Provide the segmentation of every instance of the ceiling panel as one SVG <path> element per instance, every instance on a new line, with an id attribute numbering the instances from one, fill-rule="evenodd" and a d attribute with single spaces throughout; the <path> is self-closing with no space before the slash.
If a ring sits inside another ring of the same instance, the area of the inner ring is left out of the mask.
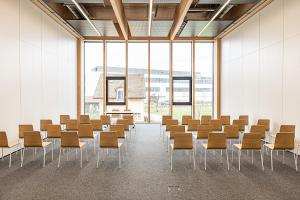
<path id="1" fill-rule="evenodd" d="M 153 0 L 153 3 L 157 4 L 158 3 L 164 4 L 171 3 L 180 3 L 180 0 Z M 149 0 L 122 0 L 124 4 L 125 3 L 141 3 L 148 4 L 149 2 Z"/>
<path id="2" fill-rule="evenodd" d="M 199 0 L 198 4 L 222 4 L 226 2 L 226 0 Z M 261 0 L 231 0 L 230 4 L 243 4 L 252 3 L 256 3 Z"/>
<path id="3" fill-rule="evenodd" d="M 103 0 L 76 0 L 77 3 L 86 3 L 84 4 L 91 3 L 102 3 L 105 1 Z M 73 4 L 72 0 L 43 0 L 47 2 L 62 3 L 69 4 Z"/>
<path id="4" fill-rule="evenodd" d="M 96 27 L 99 32 L 100 32 L 102 36 L 118 36 L 118 34 L 116 30 L 112 20 L 91 20 Z M 76 30 L 82 35 L 85 36 L 98 36 L 94 29 L 92 27 L 88 22 L 87 20 L 67 20 L 67 22 L 71 24 L 74 28 Z"/>
<path id="5" fill-rule="evenodd" d="M 152 21 L 151 34 L 151 36 L 160 37 L 164 37 L 168 36 L 169 33 L 173 22 L 172 20 L 155 20 L 157 21 Z M 132 36 L 138 36 L 136 37 L 143 36 L 148 36 L 148 21 L 143 20 L 145 21 L 139 20 L 141 21 L 133 20 L 128 21 L 128 22 L 130 30 Z"/>
<path id="6" fill-rule="evenodd" d="M 199 33 L 204 27 L 208 22 L 209 21 L 193 21 L 189 20 L 180 35 L 181 36 L 186 37 L 197 36 Z M 203 37 L 212 37 L 216 36 L 230 24 L 234 21 L 228 20 L 226 21 L 213 21 L 206 29 L 201 35 Z"/>

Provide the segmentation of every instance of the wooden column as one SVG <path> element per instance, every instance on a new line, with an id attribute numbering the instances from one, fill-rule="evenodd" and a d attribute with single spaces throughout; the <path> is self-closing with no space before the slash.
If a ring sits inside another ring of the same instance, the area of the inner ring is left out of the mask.
<path id="1" fill-rule="evenodd" d="M 192 43 L 192 116 L 194 120 L 195 116 L 195 112 L 196 108 L 195 101 L 195 88 L 196 78 L 195 74 L 196 76 L 195 69 L 195 40 L 193 40 Z"/>
<path id="2" fill-rule="evenodd" d="M 102 87 L 103 103 L 103 115 L 106 111 L 106 42 L 104 39 L 103 44 L 103 69 L 102 82 L 103 86 Z"/>
<path id="3" fill-rule="evenodd" d="M 170 61 L 169 76 L 169 81 L 170 81 L 169 86 L 169 90 L 170 106 L 170 115 L 172 115 L 173 111 L 173 43 L 174 42 L 170 41 Z"/>
<path id="4" fill-rule="evenodd" d="M 125 69 L 126 67 L 125 71 L 126 83 L 125 85 L 126 85 L 125 91 L 126 91 L 125 95 L 126 109 L 127 111 L 128 107 L 128 40 L 126 40 L 125 47 L 125 52 L 126 50 L 125 55 Z"/>
<path id="5" fill-rule="evenodd" d="M 147 109 L 148 113 L 148 123 L 152 122 L 151 121 L 150 116 L 150 40 L 148 40 L 148 89 L 147 93 L 148 97 L 148 111 Z"/>
<path id="6" fill-rule="evenodd" d="M 81 73 L 82 51 L 82 41 L 81 39 L 77 39 L 77 119 L 79 119 L 81 112 Z"/>
<path id="7" fill-rule="evenodd" d="M 216 39 L 215 42 L 215 74 L 215 82 L 214 80 L 215 88 L 214 86 L 215 90 L 214 92 L 215 100 L 214 105 L 216 109 L 216 111 L 214 112 L 218 118 L 221 116 L 221 39 Z"/>

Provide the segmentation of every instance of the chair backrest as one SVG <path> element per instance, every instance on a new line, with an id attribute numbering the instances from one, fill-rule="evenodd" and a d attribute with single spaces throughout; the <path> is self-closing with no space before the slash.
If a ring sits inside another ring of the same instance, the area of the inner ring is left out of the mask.
<path id="1" fill-rule="evenodd" d="M 293 132 L 280 132 L 276 134 L 275 142 L 274 147 L 274 149 L 285 149 L 290 150 L 294 149 L 295 141 L 294 143 L 295 137 L 295 133 Z"/>
<path id="2" fill-rule="evenodd" d="M 224 126 L 224 133 L 228 139 L 238 139 L 239 137 L 239 127 L 235 125 L 228 125 Z"/>
<path id="3" fill-rule="evenodd" d="M 281 125 L 280 127 L 280 131 L 278 132 L 295 132 L 295 125 Z"/>
<path id="4" fill-rule="evenodd" d="M 221 120 L 215 119 L 214 119 L 210 121 L 210 124 L 212 128 L 212 131 L 222 131 L 222 125 Z"/>
<path id="5" fill-rule="evenodd" d="M 207 148 L 210 149 L 226 149 L 227 147 L 226 136 L 225 134 L 217 133 L 209 133 L 208 137 L 208 141 Z"/>
<path id="6" fill-rule="evenodd" d="M 202 115 L 201 118 L 201 125 L 209 125 L 212 117 L 210 116 L 212 115 Z"/>
<path id="7" fill-rule="evenodd" d="M 26 125 L 22 124 L 24 125 L 19 125 L 19 138 L 24 138 L 24 132 L 33 131 L 33 125 Z"/>
<path id="8" fill-rule="evenodd" d="M 100 135 L 100 148 L 118 148 L 118 138 L 117 133 L 113 131 L 108 131 L 110 132 L 102 132 Z"/>
<path id="9" fill-rule="evenodd" d="M 125 125 L 119 124 L 117 125 L 111 125 L 110 127 L 110 131 L 116 132 L 118 138 L 125 138 Z"/>
<path id="10" fill-rule="evenodd" d="M 170 131 L 169 129 L 170 133 L 170 139 L 173 139 L 175 134 L 177 134 L 179 132 L 185 132 L 185 126 L 183 125 L 173 125 L 171 126 L 170 127 Z"/>
<path id="11" fill-rule="evenodd" d="M 200 139 L 206 139 L 208 138 L 208 134 L 212 131 L 212 129 L 211 125 L 199 125 L 197 129 L 197 138 Z"/>
<path id="12" fill-rule="evenodd" d="M 250 129 L 250 133 L 257 133 L 261 135 L 261 138 L 265 138 L 265 130 L 266 132 L 265 126 L 259 125 L 252 125 Z"/>
<path id="13" fill-rule="evenodd" d="M 171 126 L 174 125 L 178 125 L 178 120 L 166 120 L 166 131 L 169 131 Z"/>
<path id="14" fill-rule="evenodd" d="M 110 125 L 111 124 L 111 120 L 109 115 L 102 115 L 101 114 L 100 119 L 103 125 Z"/>
<path id="15" fill-rule="evenodd" d="M 102 121 L 100 120 L 91 120 L 91 124 L 93 128 L 93 131 L 102 131 L 103 130 L 102 125 Z"/>
<path id="16" fill-rule="evenodd" d="M 68 115 L 60 115 L 60 123 L 61 125 L 65 125 L 66 124 L 69 119 L 70 121 L 70 116 Z"/>
<path id="17" fill-rule="evenodd" d="M 249 124 L 249 116 L 247 115 L 240 115 L 239 118 L 239 120 L 244 120 L 244 124 L 247 125 Z"/>
<path id="18" fill-rule="evenodd" d="M 168 120 L 172 120 L 172 116 L 170 115 L 165 115 L 163 116 L 162 117 L 162 125 L 166 125 L 166 121 Z"/>
<path id="19" fill-rule="evenodd" d="M 235 125 L 239 127 L 239 131 L 245 131 L 245 121 L 243 120 L 233 120 L 232 126 L 233 125 Z"/>
<path id="20" fill-rule="evenodd" d="M 182 117 L 182 125 L 188 125 L 189 120 L 192 120 L 192 116 L 184 115 Z"/>
<path id="21" fill-rule="evenodd" d="M 231 120 L 230 122 L 230 116 L 228 115 L 223 115 L 219 117 L 221 118 L 220 119 L 223 126 L 228 125 L 230 125 Z"/>
<path id="22" fill-rule="evenodd" d="M 246 133 L 243 135 L 242 148 L 243 149 L 261 149 L 261 135 L 258 133 Z"/>
<path id="23" fill-rule="evenodd" d="M 61 127 L 62 126 L 58 125 L 49 124 L 47 127 L 47 137 L 50 138 L 61 138 Z"/>
<path id="24" fill-rule="evenodd" d="M 77 131 L 78 129 L 78 120 L 74 119 L 71 119 L 67 121 L 66 126 L 66 130 L 71 131 Z"/>
<path id="25" fill-rule="evenodd" d="M 198 127 L 200 124 L 200 120 L 189 120 L 188 123 L 188 131 L 197 131 Z"/>
<path id="26" fill-rule="evenodd" d="M 0 131 L 0 147 L 8 147 L 8 142 L 7 135 L 5 131 Z"/>
<path id="27" fill-rule="evenodd" d="M 183 132 L 175 134 L 174 139 L 174 149 L 193 149 L 193 142 L 192 133 L 186 133 Z"/>
<path id="28" fill-rule="evenodd" d="M 47 131 L 47 126 L 50 124 L 52 124 L 52 120 L 46 119 L 42 119 L 44 120 L 40 120 L 40 131 Z"/>
<path id="29" fill-rule="evenodd" d="M 257 125 L 264 126 L 266 131 L 269 131 L 270 129 L 270 120 L 268 119 L 258 119 Z"/>
<path id="30" fill-rule="evenodd" d="M 24 147 L 42 147 L 42 140 L 41 135 L 39 131 L 27 131 L 25 132 L 24 133 Z"/>
<path id="31" fill-rule="evenodd" d="M 116 122 L 116 124 L 120 125 L 124 125 L 125 130 L 128 131 L 129 129 L 129 120 L 123 119 L 118 119 Z"/>
<path id="32" fill-rule="evenodd" d="M 133 115 L 123 115 L 123 119 L 126 120 L 130 121 L 129 122 L 129 125 L 134 125 L 134 119 Z"/>
<path id="33" fill-rule="evenodd" d="M 79 137 L 77 133 L 78 132 L 70 131 L 68 132 L 62 132 L 61 137 L 61 147 L 78 148 L 80 147 L 79 142 Z"/>
<path id="34" fill-rule="evenodd" d="M 93 132 L 93 128 L 91 124 L 80 124 L 78 127 L 78 134 L 79 138 L 94 138 Z"/>
<path id="35" fill-rule="evenodd" d="M 79 120 L 80 124 L 90 124 L 91 122 L 90 123 L 90 119 L 89 115 L 80 115 L 80 119 Z"/>

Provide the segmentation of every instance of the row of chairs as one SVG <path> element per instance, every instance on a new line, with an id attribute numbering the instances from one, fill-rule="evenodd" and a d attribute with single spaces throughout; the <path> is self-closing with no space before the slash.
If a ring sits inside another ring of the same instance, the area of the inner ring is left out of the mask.
<path id="1" fill-rule="evenodd" d="M 2 160 L 3 158 L 3 148 L 9 148 L 9 149 L 17 147 L 21 149 L 21 167 L 23 164 L 24 154 L 26 148 L 42 148 L 44 152 L 44 164 L 45 160 L 46 149 L 50 144 L 52 147 L 52 161 L 53 159 L 53 154 L 54 144 L 56 140 L 61 140 L 61 149 L 65 148 L 78 148 L 82 149 L 82 147 L 86 145 L 79 140 L 89 140 L 94 142 L 94 152 L 96 152 L 96 140 L 99 133 L 104 131 L 109 132 L 116 134 L 117 139 L 124 140 L 126 152 L 128 143 L 127 140 L 127 136 L 130 132 L 131 137 L 131 131 L 134 126 L 133 118 L 127 116 L 122 119 L 118 119 L 115 124 L 107 123 L 110 122 L 110 116 L 101 116 L 100 120 L 89 120 L 89 117 L 82 115 L 80 117 L 79 124 L 77 120 L 73 120 L 67 115 L 60 115 L 60 125 L 52 124 L 52 120 L 40 120 L 40 131 L 34 131 L 33 125 L 25 124 L 19 125 L 19 139 L 15 141 L 9 141 L 7 135 L 4 131 L 0 132 L 0 147 L 2 150 Z M 9 167 L 11 167 L 11 152 L 9 155 Z M 24 147 L 22 147 L 21 141 L 24 141 Z M 68 146 L 68 140 L 71 146 Z M 76 133 L 76 136 L 73 135 Z M 101 144 L 101 138 L 100 141 Z"/>

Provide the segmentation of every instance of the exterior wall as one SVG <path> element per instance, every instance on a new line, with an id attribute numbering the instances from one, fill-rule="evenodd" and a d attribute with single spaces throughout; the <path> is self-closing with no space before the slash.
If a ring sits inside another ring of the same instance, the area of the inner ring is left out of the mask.
<path id="1" fill-rule="evenodd" d="M 299 104 L 300 100 L 300 81 L 299 77 L 300 71 L 300 59 L 299 55 L 300 49 L 300 0 L 275 0 L 271 4 L 251 18 L 241 26 L 222 39 L 221 93 L 221 114 L 230 114 L 233 118 L 237 118 L 239 114 L 249 114 L 250 118 L 250 123 L 256 123 L 257 119 L 262 118 L 270 118 L 272 131 L 277 131 L 280 124 L 296 124 L 296 138 L 300 141 L 300 135 L 299 131 L 300 123 L 300 108 Z"/>
<path id="2" fill-rule="evenodd" d="M 59 114 L 69 114 L 74 118 L 76 115 L 76 39 L 68 33 L 48 16 L 41 11 L 32 3 L 28 0 L 10 0 L 8 1 L 0 1 L 0 25 L 2 28 L 0 32 L 0 95 L 1 93 L 0 108 L 1 112 L 0 119 L 0 129 L 7 132 L 9 140 L 14 140 L 18 138 L 18 125 L 24 123 L 29 124 L 33 124 L 35 130 L 39 130 L 39 119 L 48 118 L 52 119 L 54 123 L 59 123 Z"/>

